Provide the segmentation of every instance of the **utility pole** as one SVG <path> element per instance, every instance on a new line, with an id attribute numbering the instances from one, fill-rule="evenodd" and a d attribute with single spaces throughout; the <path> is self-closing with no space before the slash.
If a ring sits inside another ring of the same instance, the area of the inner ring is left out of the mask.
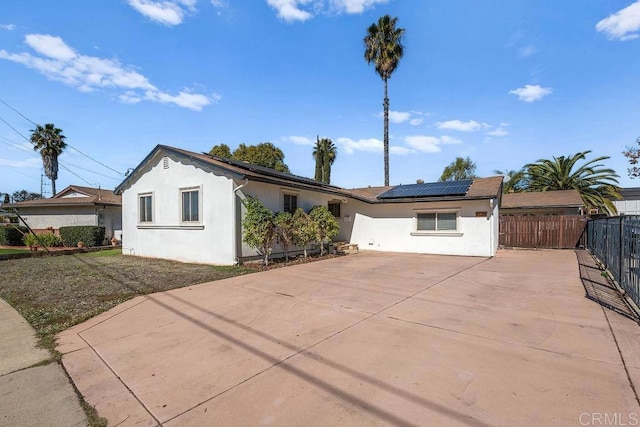
<path id="1" fill-rule="evenodd" d="M 48 180 L 49 179 L 45 179 L 46 177 L 44 173 L 41 173 L 41 197 L 46 198 L 46 194 L 48 194 L 48 190 L 45 188 L 49 185 Z"/>

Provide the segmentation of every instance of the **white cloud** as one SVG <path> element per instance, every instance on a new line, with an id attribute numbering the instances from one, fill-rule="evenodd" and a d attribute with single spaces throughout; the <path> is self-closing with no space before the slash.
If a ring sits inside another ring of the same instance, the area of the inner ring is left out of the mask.
<path id="1" fill-rule="evenodd" d="M 531 56 L 532 55 L 536 53 L 537 51 L 536 47 L 532 45 L 528 45 L 518 49 L 518 56 L 522 57 L 522 58 Z"/>
<path id="2" fill-rule="evenodd" d="M 346 154 L 352 154 L 356 151 L 372 152 L 377 153 L 383 151 L 383 141 L 374 138 L 368 139 L 361 139 L 356 141 L 349 138 L 338 138 L 336 142 L 342 146 Z"/>
<path id="3" fill-rule="evenodd" d="M 409 124 L 413 126 L 417 126 L 421 124 L 423 122 L 423 118 L 414 118 L 409 121 Z"/>
<path id="4" fill-rule="evenodd" d="M 390 122 L 397 124 L 401 124 L 407 122 L 412 125 L 416 126 L 422 123 L 424 119 L 422 116 L 428 116 L 430 113 L 423 113 L 416 111 L 405 112 L 401 111 L 389 111 L 389 118 Z M 383 118 L 384 113 L 380 111 L 376 117 Z"/>
<path id="5" fill-rule="evenodd" d="M 640 0 L 639 0 L 600 21 L 596 25 L 596 30 L 604 34 L 610 39 L 616 39 L 622 41 L 632 40 L 640 37 Z"/>
<path id="6" fill-rule="evenodd" d="M 25 37 L 25 42 L 40 55 L 35 55 L 26 52 L 18 53 L 10 53 L 5 50 L 0 50 L 0 58 L 16 62 L 36 70 L 51 80 L 59 81 L 83 92 L 88 92 L 105 88 L 119 91 L 118 97 L 122 102 L 135 103 L 142 99 L 148 100 L 165 104 L 170 103 L 186 108 L 198 111 L 221 98 L 215 94 L 208 96 L 192 93 L 187 90 L 182 90 L 178 95 L 172 95 L 162 91 L 149 82 L 148 78 L 129 67 L 124 67 L 116 59 L 107 59 L 79 54 L 59 37 L 47 35 L 30 34 Z"/>
<path id="7" fill-rule="evenodd" d="M 315 141 L 309 138 L 302 136 L 289 136 L 282 139 L 285 141 L 290 142 L 301 145 L 314 145 Z"/>
<path id="8" fill-rule="evenodd" d="M 351 14 L 361 14 L 366 10 L 373 7 L 377 4 L 384 4 L 390 0 L 267 0 L 267 4 L 273 8 L 277 13 L 278 17 L 287 22 L 303 22 L 312 18 L 316 15 L 321 13 L 330 14 L 340 14 L 344 13 Z M 212 1 L 217 2 L 220 0 L 213 0 Z"/>
<path id="9" fill-rule="evenodd" d="M 506 136 L 509 134 L 507 130 L 501 127 L 499 127 L 494 130 L 489 132 L 487 132 L 487 135 L 499 137 Z"/>
<path id="10" fill-rule="evenodd" d="M 416 151 L 414 150 L 406 147 L 398 146 L 390 146 L 389 150 L 391 154 L 404 155 L 408 154 L 413 153 Z"/>
<path id="11" fill-rule="evenodd" d="M 433 153 L 440 152 L 441 150 L 440 143 L 441 145 L 441 141 L 438 137 L 419 135 L 411 135 L 404 138 L 404 139 L 407 144 L 414 149 L 422 152 Z"/>
<path id="12" fill-rule="evenodd" d="M 389 113 L 389 120 L 393 123 L 399 124 L 405 122 L 409 120 L 411 116 L 411 113 L 407 112 L 391 111 Z"/>
<path id="13" fill-rule="evenodd" d="M 440 137 L 441 142 L 444 144 L 459 144 L 463 141 L 457 138 L 445 135 L 444 135 Z"/>
<path id="14" fill-rule="evenodd" d="M 298 21 L 303 22 L 313 17 L 313 16 L 310 12 L 300 9 L 298 5 L 302 6 L 310 2 L 307 0 L 267 0 L 268 4 L 277 11 L 277 16 L 287 22 L 291 22 Z"/>
<path id="15" fill-rule="evenodd" d="M 437 122 L 436 127 L 440 129 L 444 129 L 457 131 L 464 132 L 470 132 L 479 130 L 487 124 L 482 124 L 473 120 L 465 122 L 458 120 L 451 120 L 443 122 Z"/>
<path id="16" fill-rule="evenodd" d="M 388 2 L 388 0 L 330 0 L 331 6 L 339 11 L 343 11 L 349 14 L 360 14 L 366 10 L 378 4 L 384 4 Z"/>
<path id="17" fill-rule="evenodd" d="M 166 0 L 162 1 L 148 0 L 127 0 L 130 6 L 143 15 L 152 20 L 169 26 L 178 25 L 182 22 L 186 13 L 195 11 L 195 5 L 198 0 Z"/>
<path id="18" fill-rule="evenodd" d="M 0 24 L 0 29 L 10 31 L 14 30 L 17 27 L 13 24 Z"/>
<path id="19" fill-rule="evenodd" d="M 524 87 L 516 89 L 510 91 L 509 94 L 513 94 L 518 96 L 519 100 L 530 103 L 539 100 L 548 95 L 552 93 L 552 88 L 545 88 L 538 85 L 525 85 Z"/>

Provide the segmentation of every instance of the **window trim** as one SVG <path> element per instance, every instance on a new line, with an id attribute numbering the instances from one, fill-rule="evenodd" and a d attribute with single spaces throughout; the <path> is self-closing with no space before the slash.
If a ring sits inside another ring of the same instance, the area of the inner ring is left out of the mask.
<path id="1" fill-rule="evenodd" d="M 202 223 L 202 186 L 192 186 L 190 187 L 183 187 L 179 188 L 179 223 L 183 225 L 198 225 Z M 194 221 L 189 221 L 184 219 L 183 215 L 184 209 L 183 202 L 184 204 L 183 194 L 189 192 L 197 192 L 198 196 L 198 203 L 197 210 L 198 220 Z"/>
<path id="2" fill-rule="evenodd" d="M 443 208 L 441 209 L 422 209 L 414 211 L 412 231 L 410 234 L 413 236 L 448 236 L 459 237 L 464 234 L 460 231 L 460 208 Z M 438 214 L 446 214 L 455 213 L 456 226 L 455 230 L 437 230 L 437 218 Z M 418 230 L 418 214 L 436 214 L 436 230 Z"/>
<path id="3" fill-rule="evenodd" d="M 137 223 L 144 225 L 154 224 L 155 217 L 154 213 L 155 209 L 155 197 L 154 192 L 144 192 L 142 193 L 138 193 L 137 198 L 138 203 L 137 212 Z M 141 200 L 147 197 L 151 199 L 150 207 L 151 209 L 151 219 L 148 221 L 142 221 Z"/>

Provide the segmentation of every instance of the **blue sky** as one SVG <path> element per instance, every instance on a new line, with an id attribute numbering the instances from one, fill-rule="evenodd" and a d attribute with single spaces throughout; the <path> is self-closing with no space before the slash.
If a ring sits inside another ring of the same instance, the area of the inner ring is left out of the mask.
<path id="1" fill-rule="evenodd" d="M 616 170 L 624 187 L 640 185 L 626 176 L 627 163 L 621 152 L 640 135 L 640 1 L 558 0 L 554 1 L 296 0 L 115 0 L 84 2 L 30 0 L 26 2 L 1 2 L 0 13 L 0 111 L 0 135 L 0 192 L 40 191 L 41 160 L 20 134 L 28 137 L 34 126 L 8 106 L 39 124 L 52 122 L 63 130 L 72 148 L 62 153 L 58 189 L 74 184 L 114 188 L 124 177 L 120 174 L 137 165 L 157 143 L 201 152 L 221 142 L 232 146 L 270 141 L 282 149 L 292 173 L 313 177 L 312 145 L 317 135 L 330 137 L 339 148 L 331 183 L 346 188 L 383 184 L 382 127 L 383 82 L 363 58 L 363 38 L 367 27 L 385 13 L 399 18 L 398 25 L 406 29 L 405 56 L 389 82 L 391 117 L 390 182 L 396 184 L 437 180 L 445 166 L 461 155 L 476 161 L 478 176 L 492 176 L 495 169 L 516 169 L 539 159 L 592 150 L 592 156 L 611 156 L 604 164 Z M 80 154 L 75 149 L 107 165 L 110 170 Z"/>

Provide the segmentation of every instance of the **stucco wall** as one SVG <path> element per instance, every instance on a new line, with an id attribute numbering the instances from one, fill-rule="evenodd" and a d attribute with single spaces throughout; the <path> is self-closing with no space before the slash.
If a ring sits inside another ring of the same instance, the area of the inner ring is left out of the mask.
<path id="1" fill-rule="evenodd" d="M 455 255 L 486 256 L 494 256 L 497 249 L 497 207 L 491 206 L 489 200 L 450 202 L 381 204 L 372 205 L 356 201 L 346 204 L 346 212 L 352 219 L 351 243 L 357 243 L 362 250 L 372 250 Z M 416 212 L 442 211 L 456 210 L 458 214 L 457 232 L 443 232 L 419 233 L 416 229 Z M 477 218 L 476 212 L 485 214 Z"/>
<path id="2" fill-rule="evenodd" d="M 640 200 L 614 200 L 613 202 L 617 209 L 619 214 L 630 215 L 640 215 Z"/>
<path id="3" fill-rule="evenodd" d="M 98 225 L 97 212 L 95 207 L 88 206 L 86 207 L 44 207 L 20 208 L 20 214 L 29 226 L 34 229 L 45 229 L 49 227 L 56 229 L 66 226 Z"/>
<path id="4" fill-rule="evenodd" d="M 231 179 L 167 158 L 167 167 L 165 169 L 162 156 L 156 156 L 142 172 L 134 183 L 123 191 L 123 233 L 122 237 L 123 253 L 142 256 L 171 259 L 187 262 L 194 262 L 226 265 L 235 264 L 234 214 L 235 198 Z M 181 223 L 181 199 L 180 188 L 200 187 L 200 222 L 196 225 Z M 138 196 L 143 193 L 151 193 L 153 197 L 153 224 L 139 224 Z"/>

